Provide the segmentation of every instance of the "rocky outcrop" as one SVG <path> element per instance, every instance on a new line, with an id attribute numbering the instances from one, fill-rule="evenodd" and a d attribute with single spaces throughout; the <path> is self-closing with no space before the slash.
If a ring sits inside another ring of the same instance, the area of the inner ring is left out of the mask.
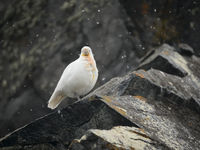
<path id="1" fill-rule="evenodd" d="M 70 144 L 72 140 L 76 138 L 80 138 L 87 130 L 92 128 L 105 129 L 110 129 L 115 125 L 136 126 L 128 120 L 117 113 L 110 108 L 104 103 L 97 98 L 92 98 L 91 96 L 90 100 L 81 101 L 58 112 L 57 111 L 53 113 L 41 118 L 11 134 L 3 139 L 0 145 L 4 147 L 11 147 L 17 149 L 20 145 L 19 149 L 23 148 L 23 146 L 29 146 L 29 148 L 34 148 L 39 145 L 41 146 L 45 145 L 46 146 L 53 144 L 57 149 L 63 149 Z"/>
<path id="2" fill-rule="evenodd" d="M 159 1 L 151 0 L 147 1 L 121 0 L 61 0 L 57 1 L 51 0 L 39 0 L 35 1 L 29 0 L 1 0 L 0 3 L 0 100 L 0 137 L 13 130 L 29 122 L 50 112 L 45 106 L 63 70 L 69 63 L 77 58 L 81 47 L 84 45 L 90 45 L 93 49 L 100 73 L 99 79 L 96 87 L 100 86 L 115 76 L 125 75 L 129 71 L 139 66 L 139 59 L 151 50 L 151 49 L 164 43 L 169 43 L 175 47 L 178 52 L 185 56 L 200 55 L 199 47 L 200 47 L 199 39 L 200 23 L 199 19 L 200 3 L 196 0 L 191 0 L 187 2 L 182 2 L 178 0 L 167 0 Z M 166 60 L 165 56 L 158 56 L 158 61 L 162 63 L 159 70 L 165 71 L 169 70 L 176 75 L 176 71 L 178 71 L 178 75 L 182 77 L 188 73 L 183 66 L 175 65 L 174 60 L 171 56 L 169 63 L 165 64 Z M 189 43 L 190 47 L 183 43 Z M 146 64 L 143 68 L 149 68 Z M 156 69 L 156 64 L 152 64 Z"/>
<path id="3" fill-rule="evenodd" d="M 80 138 L 82 139 L 77 139 L 73 140 L 69 147 L 70 150 L 74 150 L 81 149 L 79 150 L 99 149 L 99 150 L 106 149 L 135 149 L 139 150 L 146 149 L 158 149 L 165 148 L 165 147 L 160 145 L 152 140 L 145 134 L 143 130 L 134 127 L 118 126 L 110 130 L 104 130 L 92 129 L 88 131 L 85 135 Z"/>
<path id="4" fill-rule="evenodd" d="M 180 150 L 185 149 L 191 150 L 200 149 L 200 89 L 199 66 L 200 58 L 192 55 L 183 56 L 175 50 L 177 49 L 165 44 L 155 50 L 149 56 L 144 58 L 138 70 L 131 72 L 124 76 L 114 78 L 102 86 L 79 101 L 61 110 L 56 111 L 48 115 L 38 119 L 31 123 L 11 133 L 0 140 L 0 149 L 4 150 L 25 149 L 68 149 L 75 150 L 98 149 L 176 149 Z M 162 65 L 168 66 L 166 70 Z"/>

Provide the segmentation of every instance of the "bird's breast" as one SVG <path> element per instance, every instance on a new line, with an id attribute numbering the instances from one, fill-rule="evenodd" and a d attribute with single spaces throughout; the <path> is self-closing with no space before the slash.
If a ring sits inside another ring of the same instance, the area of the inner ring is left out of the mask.
<path id="1" fill-rule="evenodd" d="M 96 66 L 95 60 L 90 57 L 88 57 L 85 61 L 84 69 L 85 68 L 87 70 L 91 77 L 90 77 L 92 82 L 96 80 L 97 78 L 98 73 L 97 75 L 98 72 Z"/>

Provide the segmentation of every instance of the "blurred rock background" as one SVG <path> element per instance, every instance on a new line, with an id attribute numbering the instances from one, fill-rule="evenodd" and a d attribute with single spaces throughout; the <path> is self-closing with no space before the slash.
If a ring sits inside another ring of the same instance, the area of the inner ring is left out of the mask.
<path id="1" fill-rule="evenodd" d="M 35 1 L 27 0 L 1 0 L 0 3 L 0 98 L 0 137 L 15 129 L 33 120 L 50 112 L 47 108 L 47 102 L 56 85 L 63 70 L 70 62 L 78 58 L 82 46 L 89 45 L 93 50 L 99 71 L 100 75 L 96 88 L 111 78 L 117 76 L 121 76 L 137 67 L 142 57 L 152 49 L 164 43 L 168 43 L 177 47 L 182 43 L 186 43 L 193 47 L 195 55 L 200 56 L 200 38 L 199 34 L 200 30 L 200 2 L 195 0 L 188 1 L 168 0 L 159 1 L 147 0 L 138 1 L 134 0 L 67 0 L 69 1 L 61 0 L 57 1 L 49 0 L 39 0 Z"/>

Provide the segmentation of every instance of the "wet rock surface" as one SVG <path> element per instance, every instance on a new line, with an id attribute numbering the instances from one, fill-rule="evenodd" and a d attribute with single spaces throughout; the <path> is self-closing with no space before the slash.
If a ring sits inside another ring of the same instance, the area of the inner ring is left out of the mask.
<path id="1" fill-rule="evenodd" d="M 4 150 L 13 149 L 46 149 L 69 149 L 73 150 L 100 149 L 174 149 L 183 150 L 181 149 L 195 150 L 200 149 L 200 89 L 199 66 L 200 58 L 192 55 L 184 56 L 177 52 L 177 49 L 165 44 L 154 50 L 155 52 L 144 58 L 138 70 L 133 71 L 122 77 L 117 77 L 112 79 L 85 97 L 80 101 L 76 102 L 71 105 L 40 118 L 29 124 L 11 133 L 0 140 L 0 149 Z M 166 66 L 171 66 L 166 69 L 161 65 L 155 66 L 157 60 L 159 65 L 160 61 L 165 61 Z M 154 59 L 160 57 L 163 59 Z"/>

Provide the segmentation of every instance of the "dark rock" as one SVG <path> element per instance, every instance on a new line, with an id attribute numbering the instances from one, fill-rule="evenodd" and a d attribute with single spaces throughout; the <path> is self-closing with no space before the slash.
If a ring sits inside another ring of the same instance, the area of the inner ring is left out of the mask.
<path id="1" fill-rule="evenodd" d="M 40 144 L 41 146 L 45 144 L 46 148 L 49 144 L 53 147 L 59 149 L 61 147 L 66 148 L 74 138 L 80 138 L 87 130 L 92 128 L 105 129 L 109 129 L 115 126 L 119 125 L 132 126 L 136 126 L 128 120 L 118 114 L 96 98 L 91 97 L 90 100 L 81 101 L 60 111 L 61 112 L 55 112 L 39 119 L 19 129 L 7 136 L 2 139 L 1 138 L 0 147 L 12 147 L 9 149 L 15 149 L 19 146 L 32 146 Z"/>
<path id="2" fill-rule="evenodd" d="M 199 57 L 191 57 L 187 59 L 172 50 L 167 51 L 176 55 L 178 59 L 183 61 L 174 61 L 174 66 L 180 66 L 185 69 L 187 67 L 187 74 L 183 77 L 178 76 L 166 73 L 156 69 L 150 69 L 146 71 L 142 70 L 131 72 L 125 76 L 114 78 L 81 100 L 61 110 L 60 113 L 56 112 L 43 117 L 1 139 L 0 143 L 1 149 L 9 148 L 15 150 L 17 146 L 23 149 L 28 146 L 32 147 L 37 146 L 41 149 L 41 146 L 52 147 L 58 149 L 100 149 L 108 149 L 119 148 L 126 149 L 131 147 L 137 149 L 138 145 L 142 143 L 143 149 L 199 149 L 200 141 L 200 78 L 193 73 L 198 64 Z M 165 45 L 154 51 L 166 52 L 162 49 L 171 46 Z M 155 60 L 151 59 L 155 53 L 144 60 L 150 63 Z M 174 60 L 172 55 L 168 55 L 167 59 Z M 117 126 L 127 126 L 131 127 L 114 127 Z M 90 129 L 97 129 L 95 130 L 88 130 Z M 106 131 L 101 129 L 106 129 Z"/>
<path id="3" fill-rule="evenodd" d="M 150 1 L 120 0 L 121 5 L 123 6 L 128 16 L 126 25 L 128 30 L 132 33 L 134 41 L 137 47 L 142 47 L 143 49 L 135 52 L 138 53 L 142 56 L 146 54 L 152 46 L 156 46 L 160 45 L 164 43 L 169 43 L 173 45 L 178 45 L 178 43 L 189 43 L 194 49 L 195 55 L 200 56 L 200 52 L 199 49 L 200 45 L 199 40 L 200 24 L 200 1 L 193 0 L 186 2 L 180 2 L 179 0 L 167 1 L 169 0 L 161 1 L 156 1 L 150 0 Z"/>
<path id="4" fill-rule="evenodd" d="M 193 48 L 188 45 L 189 44 L 180 43 L 178 46 L 179 49 L 181 54 L 183 55 L 190 56 L 194 54 L 194 52 Z"/>
<path id="5" fill-rule="evenodd" d="M 130 90 L 128 91 L 131 91 L 133 95 L 138 94 L 148 98 L 153 99 L 159 100 L 165 98 L 166 98 L 173 103 L 177 103 L 179 105 L 185 105 L 185 107 L 189 107 L 193 110 L 195 110 L 200 113 L 200 83 L 196 77 L 192 76 L 188 76 L 184 78 L 181 78 L 164 73 L 161 71 L 152 69 L 146 72 L 142 71 L 135 72 L 139 77 L 141 81 L 137 80 L 139 81 L 133 82 L 134 86 L 130 85 Z"/>
<path id="6" fill-rule="evenodd" d="M 189 76 L 195 76 L 198 83 L 199 81 L 200 83 L 199 78 L 200 80 L 200 60 L 199 62 L 200 58 L 200 57 L 194 56 L 194 55 L 191 57 L 186 57 L 187 63 L 187 67 L 188 65 L 189 71 L 190 71 Z"/>
<path id="7" fill-rule="evenodd" d="M 199 121 L 200 115 L 199 111 L 200 101 L 199 88 L 196 88 L 196 85 L 192 83 L 190 85 L 187 83 L 181 82 L 182 79 L 164 73 L 159 71 L 153 70 L 145 72 L 144 71 L 134 72 L 133 78 L 128 87 L 123 95 L 129 95 L 131 96 L 116 97 L 112 97 L 104 99 L 110 103 L 111 107 L 117 111 L 117 110 L 126 116 L 140 127 L 147 130 L 149 137 L 151 137 L 155 140 L 156 139 L 162 143 L 173 149 L 199 149 L 199 143 L 197 142 L 199 138 L 200 125 Z M 177 81 L 175 85 L 173 81 Z M 197 89 L 193 92 L 192 89 Z M 191 91 L 193 94 L 189 94 Z M 196 102 L 193 100 L 196 99 Z M 130 110 L 130 112 L 126 110 Z M 194 142 L 196 145 L 194 146 Z M 188 89 L 193 88 L 190 90 Z"/>
<path id="8" fill-rule="evenodd" d="M 110 139 L 116 130 L 119 131 L 120 129 L 115 128 L 109 131 L 104 131 L 101 129 L 110 129 L 115 126 L 119 125 L 124 126 L 124 125 L 135 126 L 136 128 L 131 128 L 135 131 L 139 131 L 138 127 L 144 132 L 143 136 L 148 137 L 150 142 L 143 140 L 146 149 L 185 149 L 192 149 L 199 148 L 200 123 L 200 83 L 198 70 L 194 70 L 199 67 L 199 58 L 195 56 L 186 58 L 177 53 L 174 48 L 165 44 L 146 57 L 140 67 L 147 66 L 148 71 L 141 70 L 135 71 L 123 77 L 114 78 L 107 83 L 90 94 L 82 100 L 64 109 L 41 118 L 1 139 L 0 145 L 3 149 L 7 148 L 12 149 L 22 149 L 38 147 L 43 147 L 64 149 L 68 148 L 73 149 L 95 149 L 94 144 L 100 149 L 108 145 L 117 148 L 137 147 L 141 140 L 129 142 L 134 145 L 124 143 L 130 139 L 127 135 L 125 139 L 119 135 L 122 138 Z M 161 64 L 162 60 L 166 60 L 168 66 L 175 70 L 174 75 L 168 70 L 159 71 L 166 68 L 157 64 L 157 68 L 153 65 L 157 63 Z M 179 74 L 185 72 L 184 77 L 176 76 Z M 124 131 L 119 134 L 126 134 L 126 128 L 122 127 Z M 117 144 L 119 141 L 123 141 L 121 145 Z M 85 132 L 90 129 L 99 129 L 97 130 L 92 130 Z M 157 57 L 163 58 L 159 61 Z M 150 69 L 152 67 L 160 70 Z M 136 136 L 133 132 L 131 136 Z M 104 133 L 109 133 L 106 137 Z"/>
<path id="9" fill-rule="evenodd" d="M 36 145 L 21 146 L 10 147 L 0 148 L 3 150 L 23 150 L 21 149 L 26 150 L 59 150 L 57 149 L 53 146 L 50 144 L 34 144 Z M 63 149 L 63 147 L 59 146 L 61 147 L 57 146 L 59 149 Z"/>
<path id="10" fill-rule="evenodd" d="M 70 107 L 77 107 L 79 114 L 83 111 L 90 111 L 86 114 L 98 114 L 83 130 L 82 127 L 70 130 L 77 133 L 76 135 L 65 135 L 65 126 L 68 122 L 59 119 L 57 120 L 47 116 L 20 129 L 4 139 L 10 142 L 10 146 L 2 149 L 66 149 L 74 138 L 81 138 L 87 129 L 93 128 L 107 129 L 117 125 L 125 125 L 128 120 L 145 130 L 146 134 L 153 142 L 161 144 L 165 148 L 182 149 L 186 142 L 186 149 L 198 149 L 199 139 L 199 116 L 200 58 L 199 42 L 200 20 L 200 2 L 194 0 L 183 2 L 177 0 L 167 1 L 102 0 L 71 0 L 67 1 L 39 0 L 34 2 L 30 0 L 1 0 L 0 5 L 0 116 L 0 137 L 33 120 L 50 112 L 45 106 L 65 66 L 77 58 L 81 47 L 89 44 L 93 49 L 100 73 L 99 79 L 96 86 L 100 86 L 114 76 L 120 76 L 137 67 L 139 63 L 139 58 L 143 57 L 142 63 L 138 68 L 148 70 L 145 72 L 140 70 L 120 78 L 115 78 L 87 96 L 84 100 L 63 110 L 63 114 L 67 114 Z M 78 106 L 83 103 L 88 106 L 98 103 L 104 107 L 97 112 Z M 119 108 L 107 102 L 111 99 L 120 99 L 127 103 L 127 107 L 119 102 Z M 148 103 L 142 104 L 147 111 L 140 108 L 137 98 Z M 142 122 L 141 118 L 145 118 L 142 113 L 150 116 L 151 121 Z M 157 49 L 153 48 L 167 42 L 178 47 L 174 48 L 166 44 Z M 55 131 L 44 127 L 46 118 L 51 129 L 56 125 Z M 46 136 L 55 135 L 56 142 L 50 140 L 55 136 L 46 138 Z M 21 137 L 21 143 L 15 140 L 15 137 Z M 98 101 L 89 103 L 88 99 L 92 99 Z M 133 105 L 128 100 L 133 100 L 137 103 Z M 128 104 L 133 111 L 129 113 Z M 129 99 L 128 95 L 137 96 Z M 41 144 L 38 139 L 45 141 Z M 181 43 L 188 43 L 191 47 Z M 118 121 L 119 118 L 126 121 Z M 51 116 L 57 117 L 56 113 Z M 17 144 L 13 147 L 12 142 Z M 168 112 L 167 108 L 173 110 Z M 63 102 L 61 108 L 65 106 Z M 27 143 L 22 140 L 27 139 Z M 149 109 L 154 110 L 152 113 Z"/>
<path id="11" fill-rule="evenodd" d="M 147 55 L 147 56 L 143 58 L 142 62 L 139 67 L 140 69 L 144 69 L 147 70 L 151 68 L 158 69 L 164 72 L 182 77 L 186 76 L 186 75 L 190 74 L 190 72 L 187 65 L 187 61 L 185 60 L 183 56 L 176 52 L 174 48 L 166 44 L 163 45 L 152 52 L 152 55 Z"/>
<path id="12" fill-rule="evenodd" d="M 152 68 L 160 70 L 169 74 L 187 78 L 192 78 L 194 84 L 198 84 L 200 79 L 200 58 L 194 55 L 190 57 L 186 56 L 182 56 L 182 55 L 176 52 L 178 50 L 173 47 L 172 47 L 167 44 L 163 44 L 163 45 L 156 49 L 152 51 L 144 57 L 141 59 L 141 63 L 138 68 L 139 69 L 141 69 L 148 70 Z"/>
<path id="13" fill-rule="evenodd" d="M 50 112 L 43 107 L 48 100 L 65 66 L 78 57 L 80 49 L 83 45 L 90 45 L 94 52 L 100 74 L 97 86 L 99 86 L 107 81 L 114 76 L 120 76 L 125 74 L 130 70 L 137 67 L 139 63 L 139 57 L 142 57 L 154 47 L 166 42 L 175 45 L 182 43 L 189 43 L 194 49 L 194 55 L 200 55 L 199 33 L 200 29 L 199 20 L 200 3 L 196 0 L 192 0 L 187 2 L 181 2 L 177 0 L 171 1 L 140 1 L 128 0 L 124 1 L 106 0 L 99 1 L 95 0 L 71 0 L 67 1 L 63 0 L 56 2 L 52 0 L 39 0 L 36 2 L 29 0 L 21 0 L 20 3 L 16 0 L 1 0 L 0 5 L 0 70 L 0 137 L 24 124 L 41 116 Z M 185 76 L 187 72 L 170 65 L 166 67 L 173 69 L 169 72 L 181 76 Z M 38 105 L 30 100 L 27 104 L 27 99 L 24 94 L 39 101 Z M 162 60 L 157 60 L 164 63 L 159 66 L 166 66 L 165 63 L 170 64 Z M 12 107 L 14 102 L 20 104 Z M 23 107 L 26 102 L 28 110 Z M 12 116 L 8 112 L 12 109 Z M 187 48 L 187 52 L 192 50 Z M 29 96 L 30 90 L 33 91 Z M 6 117 L 7 113 L 11 116 Z M 169 70 L 167 68 L 162 70 Z M 184 51 L 186 50 L 184 45 Z M 19 99 L 21 103 L 18 103 Z"/>
<path id="14" fill-rule="evenodd" d="M 97 149 L 95 150 L 114 149 L 165 149 L 166 147 L 159 145 L 154 141 L 152 140 L 146 135 L 144 130 L 132 127 L 118 126 L 116 127 L 115 127 L 110 130 L 103 130 L 93 129 L 88 131 L 85 135 L 80 138 L 82 139 L 77 139 L 73 140 L 69 147 L 70 150 L 78 150 L 76 149 L 83 150 L 90 150 Z"/>
<path id="15" fill-rule="evenodd" d="M 199 138 L 200 126 L 199 121 L 200 115 L 192 110 L 188 109 L 183 106 L 175 105 L 168 102 L 164 98 L 159 100 L 152 100 L 148 98 L 143 97 L 139 95 L 135 96 L 130 95 L 130 96 L 113 97 L 109 97 L 110 108 L 111 107 L 135 123 L 141 128 L 145 130 L 146 135 L 155 141 L 159 142 L 159 143 L 164 145 L 170 149 L 199 149 Z"/>

